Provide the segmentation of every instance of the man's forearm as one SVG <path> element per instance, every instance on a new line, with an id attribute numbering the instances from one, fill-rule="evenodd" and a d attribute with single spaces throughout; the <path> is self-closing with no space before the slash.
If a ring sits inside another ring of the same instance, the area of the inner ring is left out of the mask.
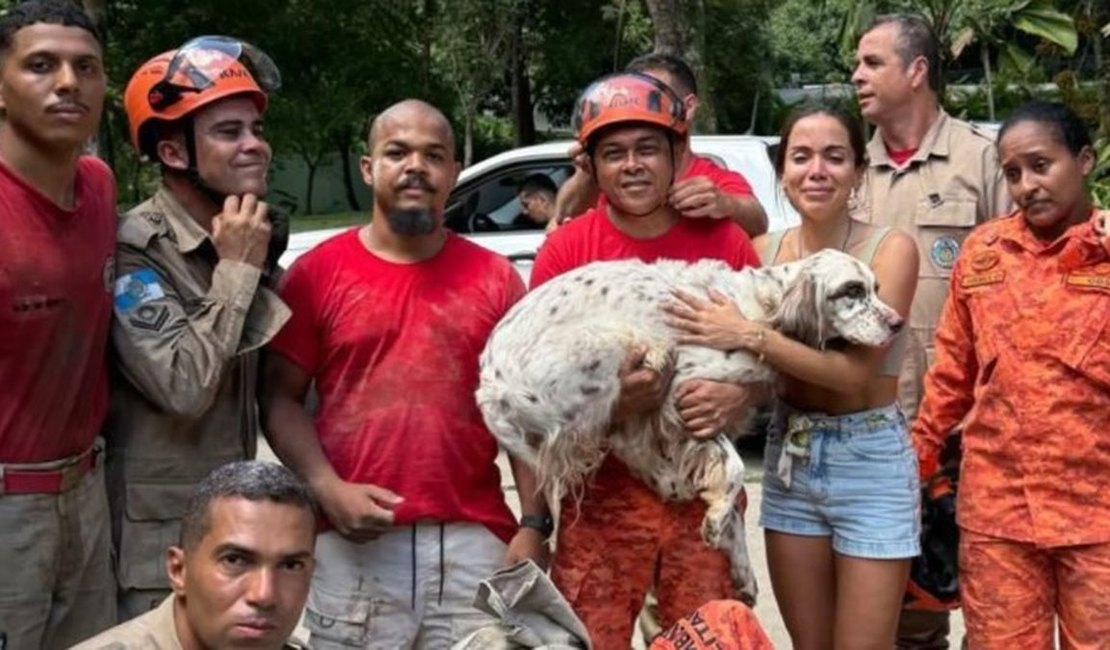
<path id="1" fill-rule="evenodd" d="M 534 470 L 524 461 L 509 453 L 509 460 L 521 506 L 521 514 L 526 515 L 548 516 L 550 511 L 544 495 L 540 492 L 537 478 Z"/>
<path id="2" fill-rule="evenodd" d="M 729 213 L 734 221 L 748 234 L 751 239 L 768 232 L 768 218 L 760 203 L 754 196 L 738 195 L 730 195 L 728 200 L 729 206 Z"/>

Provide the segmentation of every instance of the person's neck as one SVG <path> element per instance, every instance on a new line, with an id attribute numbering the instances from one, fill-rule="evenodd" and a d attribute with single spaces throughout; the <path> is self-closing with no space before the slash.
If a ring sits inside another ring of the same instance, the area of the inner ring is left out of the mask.
<path id="1" fill-rule="evenodd" d="M 664 235 L 677 222 L 680 217 L 677 212 L 665 204 L 649 214 L 641 216 L 631 215 L 620 212 L 611 202 L 607 208 L 607 217 L 616 228 L 633 239 L 651 239 Z"/>
<path id="2" fill-rule="evenodd" d="M 904 109 L 881 123 L 875 123 L 884 143 L 889 150 L 895 151 L 916 150 L 920 147 L 925 136 L 939 117 L 939 106 L 930 99 L 923 98 L 907 105 Z"/>
<path id="3" fill-rule="evenodd" d="M 189 215 L 207 232 L 211 235 L 213 218 L 222 211 L 222 206 L 218 205 L 205 193 L 199 190 L 192 181 L 180 174 L 168 173 L 163 177 L 163 185 L 182 206 Z"/>
<path id="4" fill-rule="evenodd" d="M 27 141 L 19 137 L 10 126 L 0 127 L 0 159 L 7 166 L 62 209 L 73 209 L 75 202 L 75 181 L 77 169 L 77 161 L 82 153 L 82 148 L 66 149 L 48 149 Z"/>
<path id="5" fill-rule="evenodd" d="M 376 211 L 372 215 L 371 222 L 359 230 L 360 241 L 370 252 L 387 261 L 404 264 L 421 262 L 433 257 L 441 251 L 447 239 L 447 231 L 442 225 L 438 226 L 430 234 L 410 236 L 396 234 L 392 230 L 385 215 Z"/>
<path id="6" fill-rule="evenodd" d="M 1030 225 L 1029 229 L 1037 239 L 1046 244 L 1050 244 L 1060 238 L 1069 229 L 1088 220 L 1091 216 L 1092 204 L 1086 197 L 1079 204 L 1075 206 L 1067 218 L 1063 219 L 1047 229 L 1041 229 L 1035 228 Z"/>
<path id="7" fill-rule="evenodd" d="M 840 218 L 816 220 L 803 217 L 798 236 L 798 256 L 802 258 L 827 248 L 835 249 L 844 252 L 847 247 L 852 227 L 852 223 L 846 210 Z"/>
<path id="8" fill-rule="evenodd" d="M 203 642 L 197 638 L 189 624 L 185 608 L 185 604 L 180 596 L 173 596 L 173 619 L 175 635 L 182 650 L 207 650 Z"/>

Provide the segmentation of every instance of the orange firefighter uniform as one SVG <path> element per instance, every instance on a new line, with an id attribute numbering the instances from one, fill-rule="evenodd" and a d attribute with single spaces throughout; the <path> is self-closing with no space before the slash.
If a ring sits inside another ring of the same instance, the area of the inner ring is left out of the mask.
<path id="1" fill-rule="evenodd" d="M 1110 258 L 1090 220 L 1071 228 L 1052 243 L 1036 239 L 1018 212 L 978 227 L 967 239 L 951 277 L 950 292 L 936 335 L 936 360 L 925 380 L 925 398 L 912 432 L 923 480 L 936 474 L 941 446 L 954 427 L 963 421 L 963 459 L 956 517 L 961 529 L 961 586 L 970 648 L 1052 648 L 1055 617 L 1059 617 L 1064 648 L 1094 648 L 1110 639 L 1110 460 L 1110 292 Z"/>
<path id="2" fill-rule="evenodd" d="M 751 609 L 742 602 L 730 600 L 708 602 L 688 616 L 681 619 L 651 643 L 649 650 L 773 650 L 773 646 Z"/>

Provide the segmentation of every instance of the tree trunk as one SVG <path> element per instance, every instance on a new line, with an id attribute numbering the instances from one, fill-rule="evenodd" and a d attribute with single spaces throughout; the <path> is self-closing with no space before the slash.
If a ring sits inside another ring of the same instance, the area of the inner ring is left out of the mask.
<path id="1" fill-rule="evenodd" d="M 476 109 L 473 105 L 474 102 L 467 102 L 465 109 L 464 140 L 464 154 L 463 167 L 469 167 L 473 161 L 473 144 L 474 128 L 476 117 Z"/>
<path id="2" fill-rule="evenodd" d="M 337 137 L 336 143 L 338 152 L 340 156 L 344 185 L 345 195 L 351 210 L 356 212 L 361 210 L 357 195 L 354 188 L 354 181 L 351 166 L 351 148 L 353 140 L 353 129 L 347 127 L 342 130 L 344 134 Z"/>
<path id="3" fill-rule="evenodd" d="M 704 63 L 705 43 L 704 37 L 705 15 L 704 0 L 645 0 L 653 24 L 654 34 L 654 52 L 679 56 L 693 69 L 698 83 L 699 106 L 694 127 L 696 131 L 716 132 L 716 119 L 709 79 Z"/>
<path id="4" fill-rule="evenodd" d="M 518 147 L 535 144 L 536 136 L 529 76 L 527 72 L 527 55 L 523 40 L 525 16 L 522 5 L 515 12 L 516 24 L 513 31 L 511 46 L 511 94 L 514 146 Z"/>
<path id="5" fill-rule="evenodd" d="M 303 158 L 308 168 L 306 192 L 305 215 L 309 215 L 314 214 L 313 205 L 313 198 L 315 177 L 317 169 L 319 165 L 319 159 L 314 160 L 304 155 Z"/>
<path id="6" fill-rule="evenodd" d="M 1098 78 L 1102 80 L 1099 85 L 1100 129 L 1101 136 L 1110 140 L 1110 36 L 1101 36 L 1096 47 Z M 1110 24 L 1110 3 L 1103 3 L 1101 11 L 1096 11 L 1095 18 L 1095 24 L 1100 26 Z"/>
<path id="7" fill-rule="evenodd" d="M 980 44 L 981 59 L 984 67 L 984 71 L 988 104 L 988 114 L 990 123 L 995 121 L 995 105 L 993 87 L 993 78 L 990 61 L 988 45 L 985 40 Z"/>

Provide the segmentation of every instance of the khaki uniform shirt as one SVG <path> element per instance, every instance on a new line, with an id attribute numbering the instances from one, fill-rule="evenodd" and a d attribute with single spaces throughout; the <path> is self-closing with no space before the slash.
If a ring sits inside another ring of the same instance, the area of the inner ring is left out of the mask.
<path id="1" fill-rule="evenodd" d="M 71 650 L 182 650 L 177 633 L 174 618 L 174 604 L 175 596 L 169 596 L 158 607 L 143 615 L 114 627 L 73 647 Z M 283 650 L 302 650 L 308 647 L 292 639 L 283 646 Z"/>
<path id="2" fill-rule="evenodd" d="M 266 285 L 262 272 L 249 264 L 219 259 L 210 238 L 165 187 L 122 217 L 118 230 L 117 277 L 114 295 L 112 403 L 105 432 L 108 445 L 106 469 L 118 565 L 118 580 L 122 589 L 168 589 L 164 565 L 164 549 L 177 541 L 179 521 L 195 485 L 220 464 L 255 457 L 259 422 L 256 394 L 260 348 L 278 332 L 291 312 Z"/>
<path id="3" fill-rule="evenodd" d="M 916 239 L 919 251 L 919 279 L 909 318 L 911 335 L 899 382 L 900 402 L 911 421 L 921 400 L 924 374 L 933 357 L 933 336 L 948 293 L 949 276 L 956 263 L 963 241 L 974 226 L 1009 211 L 1010 199 L 1001 175 L 993 135 L 969 124 L 951 117 L 941 110 L 913 157 L 899 168 L 891 160 L 879 130 L 868 145 L 869 165 L 852 215 L 863 221 L 898 228 Z"/>

